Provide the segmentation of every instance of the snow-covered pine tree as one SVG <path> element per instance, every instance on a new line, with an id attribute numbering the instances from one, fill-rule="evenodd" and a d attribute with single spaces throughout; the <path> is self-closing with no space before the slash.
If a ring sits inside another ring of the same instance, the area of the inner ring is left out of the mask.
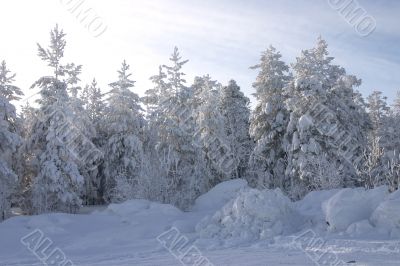
<path id="1" fill-rule="evenodd" d="M 180 90 L 185 88 L 185 86 L 186 80 L 182 77 L 186 75 L 184 74 L 186 73 L 181 72 L 182 67 L 190 60 L 182 60 L 182 58 L 177 47 L 174 47 L 174 51 L 169 60 L 173 63 L 169 66 L 170 65 L 163 65 L 163 66 L 167 71 L 167 77 L 168 81 L 167 85 L 168 89 L 174 92 L 178 92 Z"/>
<path id="2" fill-rule="evenodd" d="M 84 135 L 93 145 L 97 150 L 102 146 L 104 139 L 104 132 L 102 132 L 101 122 L 103 118 L 103 114 L 105 106 L 102 100 L 102 95 L 100 90 L 97 86 L 97 83 L 94 78 L 91 85 L 87 85 L 82 89 L 78 86 L 74 86 L 74 80 L 79 81 L 77 77 L 74 79 L 70 79 L 70 86 L 69 90 L 71 94 L 71 101 L 73 104 L 76 115 L 80 118 L 76 123 L 83 127 L 81 131 Z M 100 172 L 98 167 L 93 167 L 93 165 L 85 165 L 79 170 L 85 179 L 84 204 L 96 204 L 102 201 L 102 199 L 99 194 L 101 180 L 100 179 Z M 100 165 L 102 160 L 101 152 L 98 150 L 98 157 L 95 161 L 95 165 Z M 80 90 L 81 92 L 79 98 L 76 96 Z"/>
<path id="3" fill-rule="evenodd" d="M 79 93 L 83 90 L 79 85 L 80 80 L 79 76 L 81 73 L 82 66 L 71 63 L 66 65 L 64 68 L 66 73 L 66 77 L 67 90 L 69 93 L 69 102 L 73 112 L 73 116 L 75 117 L 74 126 L 80 133 L 85 140 L 89 142 L 94 146 L 93 142 L 97 135 L 96 129 L 88 112 L 84 107 L 86 103 L 84 99 L 78 97 Z M 92 163 L 79 165 L 79 171 L 84 178 L 85 186 L 82 197 L 85 205 L 94 204 L 98 202 L 99 197 L 97 194 L 99 187 L 98 171 L 97 167 L 93 167 Z M 100 158 L 96 158 L 95 162 L 97 165 Z"/>
<path id="4" fill-rule="evenodd" d="M 159 142 L 158 130 L 163 121 L 162 117 L 164 116 L 163 110 L 164 106 L 162 101 L 166 95 L 167 85 L 166 80 L 167 76 L 163 66 L 159 66 L 158 73 L 150 78 L 154 86 L 150 89 L 146 90 L 145 95 L 142 100 L 146 108 L 146 119 L 147 121 L 145 129 L 145 138 L 143 148 L 144 155 L 143 170 L 147 178 L 141 179 L 143 183 L 141 185 L 142 189 L 140 193 L 142 198 L 163 202 L 166 201 L 167 196 L 166 195 L 167 181 L 165 172 L 165 166 L 161 164 L 161 160 L 160 155 L 156 149 L 156 147 Z"/>
<path id="5" fill-rule="evenodd" d="M 289 113 L 285 106 L 284 102 L 286 98 L 284 90 L 290 79 L 289 68 L 281 59 L 281 55 L 274 47 L 270 46 L 266 51 L 262 53 L 260 63 L 252 67 L 252 69 L 260 69 L 257 78 L 253 85 L 256 91 L 254 94 L 257 100 L 257 104 L 251 115 L 250 122 L 250 134 L 255 143 L 255 146 L 250 156 L 248 177 L 251 185 L 259 187 L 274 188 L 278 187 L 286 191 L 289 185 L 285 177 L 286 155 L 284 147 L 284 136 L 289 118 Z"/>
<path id="6" fill-rule="evenodd" d="M 390 115 L 390 109 L 387 103 L 387 97 L 383 96 L 381 91 L 373 91 L 367 98 L 367 105 L 372 125 L 372 130 L 371 134 L 373 139 L 380 139 L 384 133 L 385 127 L 384 129 L 385 119 Z"/>
<path id="7" fill-rule="evenodd" d="M 157 141 L 157 134 L 158 128 L 161 122 L 160 118 L 164 115 L 163 112 L 163 100 L 166 99 L 167 93 L 167 84 L 165 80 L 167 76 L 163 70 L 163 66 L 159 66 L 159 73 L 149 78 L 155 86 L 150 89 L 146 90 L 145 95 L 142 100 L 146 107 L 146 118 L 148 122 L 146 132 L 146 147 L 150 153 L 153 151 Z"/>
<path id="8" fill-rule="evenodd" d="M 384 121 L 384 133 L 381 138 L 383 145 L 384 158 L 385 170 L 385 185 L 388 185 L 391 191 L 398 190 L 400 183 L 400 114 L 391 108 L 389 115 Z"/>
<path id="9" fill-rule="evenodd" d="M 396 131 L 396 119 L 394 115 L 387 104 L 387 98 L 383 96 L 381 91 L 373 91 L 367 98 L 367 105 L 372 126 L 368 138 L 368 147 L 365 151 L 365 157 L 366 159 L 361 172 L 366 188 L 372 188 L 386 183 L 386 175 L 389 170 L 388 167 L 392 160 L 399 158 L 394 158 L 394 156 L 398 150 L 396 146 L 398 143 Z"/>
<path id="10" fill-rule="evenodd" d="M 193 96 L 191 100 L 191 104 L 193 112 L 193 118 L 195 122 L 195 145 L 201 152 L 201 158 L 206 169 L 202 178 L 196 181 L 200 192 L 204 193 L 217 184 L 229 179 L 233 176 L 234 169 L 237 165 L 226 131 L 225 124 L 226 126 L 225 118 L 220 109 L 220 100 L 222 87 L 221 84 L 214 80 L 208 75 L 201 77 L 196 77 L 193 85 L 191 88 Z"/>
<path id="11" fill-rule="evenodd" d="M 23 94 L 19 88 L 13 85 L 15 74 L 11 74 L 10 70 L 6 67 L 6 62 L 2 61 L 0 68 L 0 221 L 6 219 L 10 215 L 11 197 L 15 191 L 17 180 L 17 176 L 13 169 L 12 159 L 16 152 L 17 148 L 21 143 L 21 139 L 18 133 L 17 126 L 17 117 L 15 108 L 9 101 L 21 99 L 20 98 Z"/>
<path id="12" fill-rule="evenodd" d="M 371 128 L 371 123 L 366 109 L 366 105 L 360 94 L 356 89 L 361 84 L 361 80 L 352 75 L 343 74 L 329 91 L 328 97 L 329 99 L 325 104 L 328 109 L 333 111 L 336 123 L 330 124 L 331 120 L 325 124 L 323 123 L 317 124 L 320 128 L 319 132 L 328 133 L 332 137 L 328 139 L 328 144 L 332 147 L 338 149 L 339 159 L 333 166 L 338 168 L 343 174 L 344 178 L 341 184 L 334 179 L 331 184 L 339 184 L 346 187 L 357 185 L 358 186 L 362 185 L 358 170 L 363 162 L 363 157 L 364 149 L 368 144 L 368 135 Z M 337 128 L 337 130 L 321 130 L 322 127 L 329 128 Z M 336 186 L 329 186 L 321 188 L 330 188 Z"/>
<path id="13" fill-rule="evenodd" d="M 398 90 L 396 94 L 396 98 L 394 100 L 392 108 L 391 108 L 392 110 L 395 115 L 400 115 L 400 90 Z"/>
<path id="14" fill-rule="evenodd" d="M 44 76 L 34 83 L 31 87 L 39 87 L 41 98 L 37 101 L 40 107 L 36 112 L 31 131 L 31 135 L 27 138 L 22 151 L 25 155 L 25 159 L 32 170 L 23 180 L 30 179 L 29 195 L 27 199 L 28 213 L 39 213 L 51 211 L 58 211 L 75 212 L 81 205 L 80 195 L 83 187 L 84 180 L 78 169 L 78 160 L 71 150 L 72 142 L 77 135 L 70 133 L 76 119 L 74 111 L 71 107 L 67 90 L 67 81 L 69 77 L 65 66 L 61 64 L 66 43 L 64 33 L 56 26 L 50 33 L 51 37 L 49 49 L 45 49 L 38 44 L 39 57 L 53 69 L 53 76 Z"/>
<path id="15" fill-rule="evenodd" d="M 167 85 L 165 80 L 167 77 L 166 73 L 163 70 L 163 66 L 159 66 L 159 70 L 158 74 L 151 77 L 150 78 L 150 79 L 154 85 L 155 86 L 151 89 L 146 90 L 145 95 L 143 98 L 143 101 L 146 107 L 146 109 L 147 119 L 150 121 L 157 120 L 157 116 L 159 115 L 159 107 L 161 100 L 167 89 Z"/>
<path id="16" fill-rule="evenodd" d="M 119 76 L 117 81 L 109 84 L 112 89 L 108 92 L 107 105 L 105 110 L 103 126 L 106 134 L 106 141 L 103 147 L 104 155 L 104 167 L 103 172 L 104 176 L 103 189 L 103 197 L 106 202 L 117 202 L 136 197 L 142 172 L 143 154 L 143 136 L 144 120 L 139 96 L 130 90 L 134 85 L 135 81 L 130 79 L 129 66 L 124 60 L 121 68 L 118 72 Z"/>
<path id="17" fill-rule="evenodd" d="M 185 86 L 186 81 L 183 78 L 184 74 L 181 69 L 187 61 L 182 59 L 176 46 L 170 59 L 171 65 L 163 65 L 167 72 L 167 79 L 163 86 L 159 101 L 156 121 L 158 130 L 157 143 L 155 149 L 158 155 L 161 167 L 161 177 L 166 179 L 166 183 L 164 201 L 170 203 L 174 204 L 182 208 L 188 208 L 195 198 L 201 193 L 196 184 L 202 174 L 199 149 L 193 144 L 194 124 L 191 104 L 192 92 L 189 88 Z"/>
<path id="18" fill-rule="evenodd" d="M 21 120 L 21 135 L 23 138 L 27 138 L 30 134 L 30 132 L 32 128 L 32 122 L 35 116 L 35 110 L 27 100 L 25 104 L 21 108 L 20 118 Z"/>
<path id="19" fill-rule="evenodd" d="M 6 100 L 10 102 L 11 101 L 20 100 L 22 95 L 24 95 L 21 89 L 13 84 L 14 83 L 16 74 L 11 74 L 11 71 L 7 68 L 7 64 L 4 60 L 1 62 L 0 69 L 0 89 L 1 89 L 0 93 Z"/>
<path id="20" fill-rule="evenodd" d="M 93 79 L 92 83 L 91 84 L 86 86 L 83 90 L 81 98 L 83 99 L 85 109 L 92 123 L 96 128 L 97 129 L 102 119 L 105 108 L 105 104 L 103 100 L 103 95 L 100 88 L 98 86 L 96 79 Z"/>
<path id="21" fill-rule="evenodd" d="M 239 87 L 234 80 L 230 80 L 227 86 L 222 87 L 219 105 L 220 110 L 225 122 L 225 133 L 229 142 L 230 151 L 233 156 L 234 165 L 232 165 L 232 178 L 245 178 L 245 175 L 248 164 L 249 156 L 253 148 L 253 144 L 249 134 L 249 116 L 250 118 L 249 99 L 241 91 Z"/>
<path id="22" fill-rule="evenodd" d="M 358 176 L 356 170 L 361 154 L 362 148 L 365 144 L 365 137 L 362 126 L 367 123 L 365 113 L 362 107 L 358 102 L 357 95 L 353 88 L 361 83 L 353 76 L 348 76 L 343 68 L 332 64 L 333 57 L 328 56 L 327 45 L 325 41 L 320 38 L 314 48 L 304 51 L 293 66 L 295 72 L 294 81 L 289 84 L 287 91 L 289 97 L 286 101 L 286 105 L 291 113 L 285 137 L 288 142 L 286 149 L 288 157 L 288 165 L 286 169 L 286 175 L 290 177 L 291 182 L 290 197 L 295 198 L 301 197 L 310 190 L 334 188 L 340 186 L 350 186 L 356 184 Z M 317 175 L 320 174 L 318 161 L 323 157 L 329 161 L 322 163 L 332 165 L 335 170 L 323 177 Z M 322 179 L 327 180 L 328 187 L 321 187 L 314 181 Z"/>
<path id="23" fill-rule="evenodd" d="M 104 115 L 106 107 L 106 104 L 103 99 L 103 94 L 98 86 L 97 82 L 94 78 L 90 85 L 86 85 L 82 92 L 81 97 L 83 101 L 84 108 L 88 117 L 95 129 L 96 133 L 93 139 L 93 143 L 97 146 L 100 147 L 104 145 L 105 137 L 105 130 L 106 130 L 103 126 Z"/>
<path id="24" fill-rule="evenodd" d="M 32 164 L 30 160 L 35 159 L 29 153 L 25 152 L 25 147 L 24 143 L 32 134 L 32 130 L 34 125 L 34 121 L 36 116 L 36 109 L 32 107 L 28 101 L 26 101 L 25 105 L 21 107 L 20 120 L 20 128 L 22 140 L 22 144 L 17 151 L 16 158 L 16 172 L 19 177 L 15 202 L 16 200 L 16 205 L 21 207 L 22 209 L 26 209 L 25 206 L 27 202 L 25 199 L 27 197 L 26 193 L 29 192 L 29 188 L 34 176 L 35 170 L 37 165 Z"/>

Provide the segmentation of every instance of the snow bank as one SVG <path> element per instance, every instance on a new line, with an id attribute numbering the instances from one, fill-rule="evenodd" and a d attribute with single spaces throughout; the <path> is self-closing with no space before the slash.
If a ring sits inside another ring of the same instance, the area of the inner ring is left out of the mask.
<path id="1" fill-rule="evenodd" d="M 227 245 L 241 244 L 264 239 L 269 239 L 275 236 L 286 235 L 304 230 L 312 229 L 319 234 L 339 235 L 351 238 L 390 239 L 400 239 L 400 191 L 390 194 L 388 192 L 388 188 L 384 186 L 369 190 L 362 188 L 352 188 L 315 191 L 308 194 L 300 201 L 292 202 L 278 190 L 258 190 L 249 188 L 245 180 L 233 180 L 219 184 L 209 192 L 198 198 L 192 212 L 204 213 L 205 217 L 196 225 L 195 229 L 201 242 L 215 244 L 209 240 L 213 239 L 220 243 Z"/>
<path id="2" fill-rule="evenodd" d="M 385 228 L 389 234 L 393 238 L 400 238 L 400 191 L 390 194 L 386 199 L 386 200 L 379 204 L 379 205 L 372 214 L 371 221 L 376 227 Z"/>
<path id="3" fill-rule="evenodd" d="M 211 217 L 206 217 L 196 226 L 196 230 L 201 238 L 216 238 L 224 240 L 229 240 L 235 243 L 240 243 L 257 240 L 270 238 L 274 236 L 280 235 L 287 231 L 290 227 L 288 224 L 294 211 L 292 202 L 278 189 L 274 190 L 262 190 L 264 191 L 248 188 L 239 192 L 237 197 L 231 200 Z"/>
<path id="4" fill-rule="evenodd" d="M 340 189 L 335 189 L 331 190 L 315 191 L 309 193 L 301 200 L 294 203 L 296 209 L 304 218 L 305 223 L 304 225 L 307 229 L 311 227 L 320 231 L 325 231 L 327 227 L 326 219 L 324 212 L 322 208 L 322 203 L 326 201 L 340 191 Z"/>
<path id="5" fill-rule="evenodd" d="M 307 195 L 301 200 L 294 203 L 295 209 L 305 220 L 304 229 L 312 229 L 320 233 L 338 234 L 351 238 L 390 239 L 400 239 L 400 191 L 389 194 L 387 187 L 383 186 L 369 190 L 362 188 L 352 188 L 318 191 L 312 192 Z"/>
<path id="6" fill-rule="evenodd" d="M 368 237 L 374 239 L 400 238 L 400 192 L 389 194 L 384 186 L 369 190 L 362 188 L 352 188 L 317 191 L 311 192 L 298 202 L 291 202 L 279 189 L 273 190 L 257 190 L 248 187 L 246 182 L 242 180 L 235 180 L 220 184 L 197 200 L 193 211 L 201 211 L 205 213 L 208 209 L 208 214 L 196 225 L 195 229 L 201 241 L 216 240 L 227 245 L 231 245 L 247 243 L 254 241 L 273 238 L 275 236 L 286 235 L 304 230 L 312 229 L 320 234 L 339 235 L 354 238 Z"/>
<path id="7" fill-rule="evenodd" d="M 383 187 L 375 188 L 377 189 L 366 190 L 362 188 L 351 189 L 349 188 L 341 190 L 322 204 L 322 206 L 326 220 L 331 231 L 346 231 L 351 224 L 370 218 L 375 209 L 384 198 L 387 193 L 387 187 Z"/>
<path id="8" fill-rule="evenodd" d="M 211 211 L 215 211 L 223 207 L 227 202 L 236 197 L 236 196 L 242 189 L 248 188 L 248 184 L 246 180 L 242 179 L 234 179 L 236 180 L 231 180 L 221 183 L 217 185 L 208 192 L 202 195 L 196 199 L 195 204 L 192 209 L 192 211 L 205 211 L 209 212 Z"/>

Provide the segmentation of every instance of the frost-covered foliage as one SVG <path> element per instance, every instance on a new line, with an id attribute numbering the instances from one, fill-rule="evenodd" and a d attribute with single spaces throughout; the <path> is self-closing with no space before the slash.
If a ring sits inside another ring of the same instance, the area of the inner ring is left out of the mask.
<path id="1" fill-rule="evenodd" d="M 150 172 L 149 182 L 159 189 L 148 189 L 148 194 L 150 190 L 165 202 L 172 202 L 183 208 L 188 208 L 196 197 L 204 193 L 222 181 L 244 175 L 251 142 L 248 135 L 248 99 L 240 92 L 240 88 L 232 81 L 229 86 L 223 87 L 208 75 L 195 78 L 193 85 L 186 87 L 182 68 L 188 60 L 182 60 L 176 48 L 171 57 L 171 66 L 162 65 L 159 69 L 159 73 L 151 78 L 155 87 L 146 91 L 146 95 L 143 99 L 147 109 L 148 126 L 146 130 L 145 157 L 150 158 L 157 163 L 151 167 L 146 167 Z M 176 195 L 177 190 L 183 194 Z"/>
<path id="2" fill-rule="evenodd" d="M 364 162 L 360 168 L 360 175 L 366 188 L 371 188 L 382 185 L 388 185 L 391 191 L 397 190 L 400 183 L 400 159 L 399 155 L 400 139 L 400 117 L 398 111 L 398 99 L 391 109 L 387 103 L 387 98 L 379 91 L 374 91 L 367 98 L 367 106 L 369 111 L 369 115 L 371 123 L 371 129 L 368 136 L 368 144 L 364 149 Z"/>
<path id="3" fill-rule="evenodd" d="M 94 78 L 90 85 L 86 85 L 81 94 L 81 99 L 76 99 L 77 105 L 77 111 L 82 114 L 79 122 L 83 122 L 82 125 L 86 127 L 82 131 L 86 133 L 87 139 L 91 141 L 95 146 L 99 148 L 104 144 L 105 138 L 105 133 L 102 125 L 105 109 L 105 103 L 103 102 L 101 90 L 98 88 L 96 80 Z M 99 167 L 90 167 L 88 168 L 83 168 L 81 171 L 85 178 L 85 188 L 84 199 L 86 204 L 94 204 L 102 201 L 100 193 L 101 183 L 101 173 Z M 100 166 L 100 157 L 98 163 Z"/>
<path id="4" fill-rule="evenodd" d="M 75 117 L 73 124 L 74 127 L 84 138 L 92 143 L 94 141 L 97 134 L 95 125 L 94 125 L 92 117 L 90 117 L 91 113 L 84 107 L 88 104 L 85 100 L 78 97 L 78 93 L 82 91 L 82 89 L 79 85 L 79 76 L 81 73 L 81 65 L 75 66 L 75 64 L 68 64 L 66 67 L 66 77 L 65 81 L 67 85 L 67 90 L 69 93 L 69 104 L 73 112 L 73 117 Z M 99 181 L 97 177 L 98 173 L 97 168 L 90 163 L 89 165 L 84 163 L 79 165 L 79 172 L 84 178 L 84 189 L 82 195 L 85 204 L 94 204 L 98 202 L 99 197 L 97 192 L 99 187 Z"/>
<path id="5" fill-rule="evenodd" d="M 192 89 L 194 94 L 191 106 L 193 109 L 193 117 L 195 121 L 195 141 L 194 145 L 200 149 L 202 153 L 201 156 L 207 169 L 207 171 L 201 180 L 198 181 L 198 185 L 203 193 L 215 185 L 230 178 L 235 165 L 233 154 L 230 147 L 226 130 L 224 126 L 226 123 L 225 118 L 219 108 L 219 101 L 221 89 L 221 84 L 213 80 L 208 75 L 203 77 L 196 77 Z"/>
<path id="6" fill-rule="evenodd" d="M 0 92 L 1 96 L 5 98 L 6 100 L 10 102 L 11 101 L 20 100 L 23 95 L 23 93 L 20 88 L 12 84 L 14 83 L 16 74 L 11 74 L 11 71 L 7 68 L 7 64 L 4 60 L 1 62 L 0 69 Z"/>
<path id="7" fill-rule="evenodd" d="M 104 163 L 103 172 L 104 176 L 103 193 L 104 200 L 107 202 L 114 202 L 134 198 L 137 190 L 142 171 L 143 155 L 143 136 L 144 120 L 139 96 L 130 90 L 134 85 L 135 81 L 130 80 L 129 65 L 124 61 L 120 70 L 118 71 L 119 77 L 118 81 L 109 84 L 112 88 L 108 94 L 107 105 L 102 126 L 106 135 L 105 143 L 103 147 L 104 155 Z"/>
<path id="8" fill-rule="evenodd" d="M 53 211 L 75 212 L 81 205 L 80 195 L 83 187 L 84 179 L 79 171 L 78 160 L 71 151 L 68 144 L 74 136 L 68 135 L 68 131 L 77 119 L 76 114 L 67 92 L 68 82 L 71 73 L 69 67 L 61 64 L 65 46 L 65 34 L 56 26 L 51 32 L 51 41 L 48 49 L 44 49 L 39 44 L 39 57 L 53 69 L 55 75 L 42 77 L 31 86 L 39 87 L 41 97 L 38 101 L 39 109 L 35 111 L 35 115 L 31 131 L 22 149 L 25 154 L 26 163 L 31 170 L 21 180 L 28 179 L 29 185 L 26 200 L 27 211 L 31 213 L 39 213 Z"/>
<path id="9" fill-rule="evenodd" d="M 162 124 L 163 119 L 162 118 L 164 114 L 162 109 L 163 107 L 163 97 L 167 89 L 166 78 L 167 77 L 162 66 L 159 66 L 159 73 L 150 78 L 154 86 L 154 87 L 145 91 L 145 95 L 142 99 L 142 103 L 146 106 L 146 126 L 144 130 L 145 134 L 143 149 L 144 158 L 142 168 L 147 177 L 141 179 L 141 185 L 142 189 L 139 197 L 161 202 L 166 202 L 166 196 L 167 192 L 165 189 L 167 186 L 167 182 L 164 165 L 161 164 L 161 154 L 158 153 L 157 146 L 159 142 L 158 129 L 159 125 Z"/>
<path id="10" fill-rule="evenodd" d="M 299 198 L 307 192 L 317 189 L 316 179 L 329 179 L 333 181 L 326 184 L 323 188 L 331 188 L 356 185 L 358 178 L 356 168 L 362 156 L 362 149 L 366 143 L 365 126 L 369 122 L 362 105 L 355 101 L 357 93 L 354 91 L 354 87 L 359 85 L 360 81 L 353 76 L 347 75 L 344 69 L 339 66 L 332 64 L 333 57 L 328 56 L 327 45 L 324 40 L 319 39 L 316 46 L 309 50 L 304 50 L 293 66 L 294 72 L 294 80 L 288 85 L 287 92 L 290 96 L 286 101 L 286 105 L 290 113 L 290 118 L 285 135 L 287 158 L 286 174 L 290 179 L 291 184 L 290 195 L 294 198 Z M 320 177 L 320 164 L 324 165 L 331 164 L 331 172 L 324 171 L 324 177 Z"/>
<path id="11" fill-rule="evenodd" d="M 382 134 L 384 124 L 384 120 L 389 114 L 389 110 L 391 109 L 387 106 L 386 97 L 382 95 L 382 92 L 378 91 L 373 91 L 372 94 L 367 97 L 367 106 L 369 111 L 369 115 L 371 119 L 373 129 L 372 134 L 377 135 L 378 138 L 380 134 Z"/>
<path id="12" fill-rule="evenodd" d="M 253 144 L 249 134 L 249 120 L 250 114 L 249 103 L 249 99 L 241 92 L 239 87 L 234 80 L 230 80 L 228 85 L 222 87 L 219 105 L 221 113 L 224 118 L 225 128 L 225 132 L 229 145 L 229 151 L 232 155 L 234 164 L 232 166 L 232 173 L 231 178 L 245 178 L 249 156 L 253 148 Z"/>
<path id="13" fill-rule="evenodd" d="M 17 182 L 17 176 L 13 169 L 13 156 L 15 155 L 17 148 L 21 143 L 21 139 L 17 127 L 17 117 L 15 107 L 10 102 L 10 101 L 19 99 L 23 95 L 20 89 L 13 85 L 15 74 L 10 75 L 10 71 L 7 67 L 5 61 L 2 61 L 0 68 L 0 222 L 10 215 L 11 195 L 15 190 Z"/>
<path id="14" fill-rule="evenodd" d="M 257 104 L 250 118 L 250 134 L 255 143 L 255 147 L 250 156 L 249 171 L 250 182 L 253 186 L 257 186 L 263 188 L 274 188 L 279 187 L 286 190 L 289 185 L 285 177 L 286 156 L 284 148 L 284 136 L 289 118 L 289 113 L 284 104 L 286 97 L 284 93 L 284 89 L 291 78 L 288 73 L 289 69 L 287 65 L 281 60 L 281 54 L 272 46 L 262 53 L 260 63 L 252 67 L 254 69 L 260 69 L 257 78 L 253 85 L 256 90 L 254 95 L 257 100 Z"/>
<path id="15" fill-rule="evenodd" d="M 96 79 L 93 79 L 92 83 L 84 88 L 82 92 L 82 98 L 87 115 L 90 119 L 92 123 L 96 128 L 100 128 L 100 123 L 104 114 L 105 108 L 105 104 L 103 100 L 103 95 L 99 87 L 98 87 Z"/>
<path id="16" fill-rule="evenodd" d="M 183 77 L 182 66 L 188 62 L 182 59 L 176 47 L 170 59 L 172 65 L 164 65 L 163 67 L 166 71 L 166 76 L 161 70 L 158 76 L 153 77 L 153 81 L 156 86 L 154 92 L 148 92 L 152 97 L 153 104 L 157 103 L 155 108 L 151 113 L 150 123 L 151 125 L 150 129 L 156 129 L 155 146 L 155 152 L 157 160 L 160 165 L 160 170 L 159 177 L 165 180 L 165 186 L 161 188 L 164 191 L 163 196 L 165 202 L 173 203 L 182 208 L 187 208 L 199 194 L 199 189 L 197 183 L 202 177 L 202 166 L 198 149 L 193 143 L 194 127 L 194 122 L 192 118 L 192 110 L 190 107 L 191 90 L 185 85 L 186 81 Z"/>

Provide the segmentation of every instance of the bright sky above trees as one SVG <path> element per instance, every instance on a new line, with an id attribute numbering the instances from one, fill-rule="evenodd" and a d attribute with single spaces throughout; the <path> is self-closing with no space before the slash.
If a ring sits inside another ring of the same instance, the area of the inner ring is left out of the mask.
<path id="1" fill-rule="evenodd" d="M 351 73 L 363 79 L 363 84 L 360 89 L 365 96 L 375 89 L 381 90 L 391 99 L 400 87 L 400 54 L 398 47 L 400 40 L 400 31 L 398 27 L 398 14 L 400 10 L 400 1 L 357 1 L 377 21 L 377 28 L 370 36 L 362 37 L 329 5 L 328 0 L 316 1 L 262 1 L 252 0 L 248 1 L 174 0 L 165 1 L 159 0 L 144 1 L 134 0 L 105 1 L 85 0 L 83 6 L 91 8 L 103 19 L 107 29 L 100 37 L 94 38 L 72 13 L 68 12 L 67 0 L 43 0 L 39 1 L 15 0 L 1 3 L 0 21 L 2 36 L 0 44 L 0 59 L 6 60 L 11 70 L 17 73 L 16 84 L 21 87 L 28 96 L 37 91 L 28 89 L 33 81 L 48 71 L 40 62 L 37 52 L 36 42 L 46 45 L 49 31 L 57 22 L 67 34 L 66 60 L 83 65 L 82 81 L 89 84 L 94 76 L 103 90 L 108 90 L 107 84 L 112 81 L 120 62 L 125 58 L 131 67 L 137 91 L 140 95 L 151 86 L 149 77 L 158 72 L 158 65 L 166 63 L 175 45 L 179 47 L 183 58 L 191 60 L 185 67 L 188 82 L 192 82 L 194 75 L 209 74 L 223 83 L 227 83 L 229 79 L 234 78 L 248 96 L 255 91 L 250 86 L 257 73 L 248 68 L 258 62 L 260 52 L 272 44 L 282 53 L 284 61 L 292 63 L 302 50 L 313 47 L 319 34 L 326 39 L 332 56 L 336 57 L 336 62 L 344 67 Z"/>

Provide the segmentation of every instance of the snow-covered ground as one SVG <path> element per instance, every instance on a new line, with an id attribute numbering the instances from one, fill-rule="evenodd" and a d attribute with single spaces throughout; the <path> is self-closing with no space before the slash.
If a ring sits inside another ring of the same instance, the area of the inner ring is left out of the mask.
<path id="1" fill-rule="evenodd" d="M 191 212 L 183 212 L 170 205 L 155 203 L 143 200 L 134 200 L 91 210 L 85 209 L 84 214 L 73 215 L 60 213 L 35 216 L 18 216 L 9 219 L 0 224 L 0 265 L 90 265 L 308 265 L 400 265 L 400 192 L 388 194 L 386 188 L 382 187 L 369 191 L 361 189 L 349 189 L 313 192 L 300 201 L 292 204 L 279 190 L 270 190 L 260 191 L 249 188 L 244 180 L 235 180 L 220 184 L 208 193 L 200 197 Z"/>

